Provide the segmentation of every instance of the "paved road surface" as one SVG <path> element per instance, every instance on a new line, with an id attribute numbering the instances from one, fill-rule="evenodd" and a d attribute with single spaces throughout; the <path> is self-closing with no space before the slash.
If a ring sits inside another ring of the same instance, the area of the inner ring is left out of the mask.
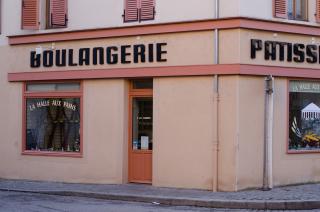
<path id="1" fill-rule="evenodd" d="M 45 211 L 52 212 L 196 212 L 207 212 L 211 211 L 216 212 L 244 212 L 249 210 L 212 209 L 189 207 L 172 207 L 154 204 L 136 203 L 116 201 L 97 200 L 97 199 L 73 197 L 68 197 L 48 195 L 33 194 L 29 193 L 9 192 L 0 192 L 0 211 L 7 212 L 41 212 Z M 318 210 L 312 210 L 315 211 L 320 211 Z"/>

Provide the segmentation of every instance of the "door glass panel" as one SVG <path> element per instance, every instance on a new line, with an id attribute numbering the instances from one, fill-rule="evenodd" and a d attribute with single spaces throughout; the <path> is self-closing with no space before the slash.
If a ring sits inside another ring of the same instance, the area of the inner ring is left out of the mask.
<path id="1" fill-rule="evenodd" d="M 135 150 L 152 150 L 153 146 L 152 140 L 153 118 L 153 102 L 152 98 L 148 97 L 135 97 L 137 98 L 133 98 L 132 105 L 132 139 L 132 149 Z"/>
<path id="2" fill-rule="evenodd" d="M 153 87 L 153 79 L 141 79 L 139 80 L 134 80 L 133 83 L 133 89 L 152 89 Z"/>

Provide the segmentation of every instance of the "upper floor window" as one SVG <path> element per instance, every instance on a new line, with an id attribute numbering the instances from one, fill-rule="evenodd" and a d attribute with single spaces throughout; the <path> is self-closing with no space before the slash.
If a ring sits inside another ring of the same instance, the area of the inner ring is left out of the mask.
<path id="1" fill-rule="evenodd" d="M 149 20 L 154 20 L 155 16 L 155 0 L 125 0 L 125 6 L 124 4 L 125 10 L 124 8 L 124 13 L 123 18 L 124 16 L 124 22 L 144 21 Z"/>
<path id="2" fill-rule="evenodd" d="M 288 18 L 294 20 L 307 20 L 307 0 L 288 0 Z"/>
<path id="3" fill-rule="evenodd" d="M 308 19 L 308 0 L 274 0 L 274 16 L 280 18 L 305 21 Z"/>
<path id="4" fill-rule="evenodd" d="M 44 28 L 59 28 L 66 27 L 68 19 L 67 18 L 67 0 L 48 0 L 44 1 L 36 0 L 22 0 L 22 29 L 33 29 L 35 30 L 40 28 L 40 24 L 43 23 Z M 44 11 L 46 15 L 45 17 L 40 17 L 40 11 Z"/>

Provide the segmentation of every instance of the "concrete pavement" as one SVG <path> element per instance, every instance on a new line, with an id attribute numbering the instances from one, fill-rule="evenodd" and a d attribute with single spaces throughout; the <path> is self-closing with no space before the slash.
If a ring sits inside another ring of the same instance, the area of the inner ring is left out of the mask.
<path id="1" fill-rule="evenodd" d="M 246 212 L 249 210 L 243 209 L 217 209 L 193 207 L 181 206 L 169 206 L 149 203 L 133 202 L 121 201 L 105 200 L 81 197 L 49 195 L 31 193 L 11 192 L 0 191 L 0 212 Z"/>
<path id="2" fill-rule="evenodd" d="M 111 200 L 115 200 L 137 202 L 152 203 L 175 206 L 192 206 L 212 208 L 246 209 L 283 210 L 297 210 L 320 209 L 320 184 L 313 184 L 282 187 L 276 188 L 270 191 L 253 190 L 237 192 L 215 192 L 187 189 L 159 188 L 146 185 L 127 184 L 121 185 L 76 184 L 67 183 L 47 182 L 30 181 L 20 180 L 10 180 L 0 179 L 0 191 L 11 191 L 66 196 L 72 196 Z"/>

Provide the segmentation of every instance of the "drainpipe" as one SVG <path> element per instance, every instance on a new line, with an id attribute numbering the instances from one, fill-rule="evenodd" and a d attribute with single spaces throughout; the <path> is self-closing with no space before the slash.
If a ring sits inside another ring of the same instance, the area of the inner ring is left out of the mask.
<path id="1" fill-rule="evenodd" d="M 217 191 L 219 190 L 218 181 L 218 162 L 219 144 L 219 97 L 219 76 L 217 75 L 215 75 L 213 85 L 214 85 L 213 104 L 213 185 L 212 189 L 213 191 Z"/>
<path id="2" fill-rule="evenodd" d="M 215 74 L 213 83 L 214 91 L 214 102 L 213 121 L 213 125 L 214 129 L 213 132 L 213 184 L 212 189 L 213 191 L 217 191 L 219 190 L 218 181 L 218 162 L 219 140 L 219 127 L 218 129 L 219 121 L 219 76 Z M 215 65 L 219 64 L 219 33 L 218 29 L 214 29 L 214 63 Z M 215 0 L 215 19 L 219 19 L 219 0 Z"/>
<path id="3" fill-rule="evenodd" d="M 265 78 L 265 108 L 264 129 L 264 154 L 263 175 L 263 190 L 271 190 L 273 187 L 273 175 L 272 171 L 273 169 L 272 162 L 273 164 L 272 155 L 273 157 L 272 148 L 272 139 L 273 131 L 272 133 L 273 125 L 273 115 L 274 93 L 274 78 L 270 75 Z"/>
<path id="4" fill-rule="evenodd" d="M 217 28 L 215 29 L 214 30 L 214 64 L 219 64 L 219 29 Z M 219 0 L 215 0 L 215 17 L 213 18 L 218 19 L 219 19 Z"/>
<path id="5" fill-rule="evenodd" d="M 219 17 L 219 0 L 215 0 L 215 17 L 213 18 L 218 19 Z"/>

